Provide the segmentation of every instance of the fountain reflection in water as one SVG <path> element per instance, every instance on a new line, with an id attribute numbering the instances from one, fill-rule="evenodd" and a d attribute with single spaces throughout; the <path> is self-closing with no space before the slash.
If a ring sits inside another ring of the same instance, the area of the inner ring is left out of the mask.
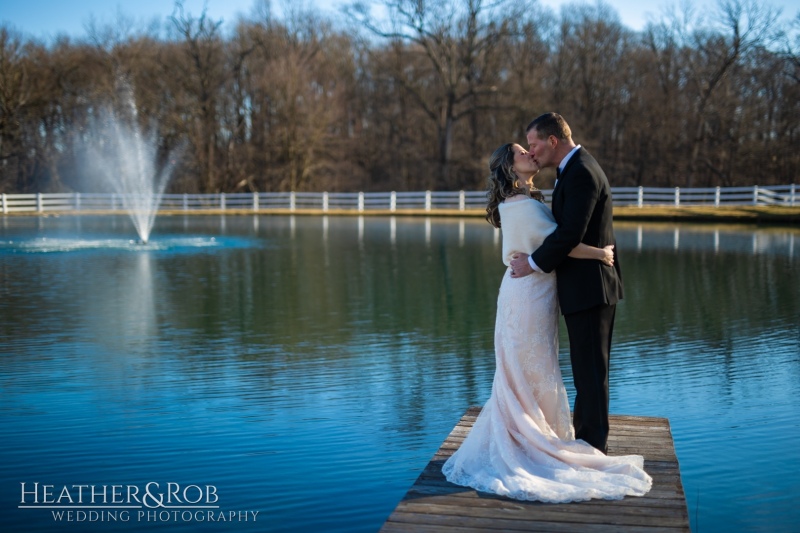
<path id="1" fill-rule="evenodd" d="M 88 146 L 89 164 L 95 175 L 100 178 L 118 194 L 136 229 L 141 243 L 148 243 L 162 196 L 177 159 L 175 151 L 167 155 L 165 162 L 158 168 L 157 138 L 154 130 L 147 134 L 143 133 L 138 122 L 138 111 L 131 86 L 125 79 L 119 79 L 118 84 L 119 104 L 116 109 L 111 107 L 102 110 L 91 130 L 92 137 L 97 140 Z"/>

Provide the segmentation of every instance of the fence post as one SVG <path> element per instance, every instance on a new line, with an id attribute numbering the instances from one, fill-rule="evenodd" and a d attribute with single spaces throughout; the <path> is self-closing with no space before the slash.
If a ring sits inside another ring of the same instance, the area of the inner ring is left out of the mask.
<path id="1" fill-rule="evenodd" d="M 329 210 L 329 195 L 327 191 L 326 191 L 324 192 L 323 193 L 322 202 L 322 206 L 323 212 L 328 212 Z"/>
<path id="2" fill-rule="evenodd" d="M 226 198 L 225 193 L 220 193 L 220 209 L 224 211 L 225 209 L 226 211 Z"/>
<path id="3" fill-rule="evenodd" d="M 675 187 L 675 193 L 674 204 L 677 208 L 680 204 L 680 187 Z"/>
<path id="4" fill-rule="evenodd" d="M 790 205 L 793 206 L 795 205 L 796 192 L 796 188 L 795 184 L 792 184 L 791 186 L 790 201 Z"/>
<path id="5" fill-rule="evenodd" d="M 8 212 L 7 197 L 6 193 L 2 193 L 2 210 L 3 214 L 7 214 Z"/>
<path id="6" fill-rule="evenodd" d="M 465 192 L 466 191 L 462 190 L 459 193 L 459 210 L 461 211 L 465 211 Z"/>
<path id="7" fill-rule="evenodd" d="M 390 210 L 391 212 L 395 212 L 397 203 L 396 198 L 396 193 L 395 191 L 391 191 L 390 198 Z"/>
<path id="8" fill-rule="evenodd" d="M 719 207 L 721 202 L 721 187 L 717 185 L 715 193 L 715 204 L 714 202 L 715 207 Z"/>
<path id="9" fill-rule="evenodd" d="M 290 211 L 294 212 L 296 209 L 296 195 L 294 191 L 290 191 Z"/>
<path id="10" fill-rule="evenodd" d="M 183 211 L 188 211 L 188 194 L 186 193 L 184 193 L 182 197 L 182 205 Z"/>
<path id="11" fill-rule="evenodd" d="M 37 193 L 36 199 L 37 211 L 38 212 L 43 212 L 43 204 L 42 193 Z"/>
<path id="12" fill-rule="evenodd" d="M 253 211 L 258 211 L 259 207 L 259 200 L 258 193 L 254 191 L 253 196 Z"/>
<path id="13" fill-rule="evenodd" d="M 74 194 L 74 210 L 76 211 L 80 211 L 81 207 L 81 196 L 79 192 Z"/>
<path id="14" fill-rule="evenodd" d="M 363 213 L 364 209 L 364 193 L 359 191 L 358 196 L 358 211 Z"/>
<path id="15" fill-rule="evenodd" d="M 641 186 L 638 187 L 638 191 L 637 206 L 640 208 L 642 208 L 644 204 L 644 188 Z"/>
<path id="16" fill-rule="evenodd" d="M 753 189 L 753 199 L 752 204 L 755 205 L 753 206 L 758 205 L 758 187 L 756 184 Z"/>
<path id="17" fill-rule="evenodd" d="M 432 203 L 432 195 L 430 190 L 427 190 L 425 194 L 425 211 L 431 211 Z"/>

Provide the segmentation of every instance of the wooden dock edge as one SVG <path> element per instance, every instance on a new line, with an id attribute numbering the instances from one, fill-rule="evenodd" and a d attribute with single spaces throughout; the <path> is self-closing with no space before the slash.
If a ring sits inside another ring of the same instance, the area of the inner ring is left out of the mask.
<path id="1" fill-rule="evenodd" d="M 653 478 L 653 488 L 646 496 L 613 501 L 601 500 L 564 504 L 519 501 L 451 484 L 444 477 L 441 470 L 443 464 L 461 444 L 473 425 L 482 407 L 475 406 L 468 409 L 380 530 L 384 533 L 406 532 L 431 533 L 467 533 L 509 531 L 663 533 L 690 532 L 688 512 L 668 418 L 610 415 L 609 455 L 639 454 L 645 457 L 644 468 Z"/>

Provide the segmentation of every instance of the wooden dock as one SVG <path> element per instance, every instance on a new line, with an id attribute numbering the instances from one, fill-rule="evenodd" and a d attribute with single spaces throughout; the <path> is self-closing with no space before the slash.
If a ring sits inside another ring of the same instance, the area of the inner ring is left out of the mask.
<path id="1" fill-rule="evenodd" d="M 597 500 L 565 504 L 553 504 L 519 501 L 482 492 L 448 483 L 441 472 L 442 464 L 460 445 L 470 430 L 481 408 L 470 407 L 380 530 L 384 533 L 404 532 L 435 533 L 518 531 L 651 533 L 690 532 L 687 507 L 668 419 L 647 417 L 611 415 L 610 420 L 609 455 L 639 454 L 645 457 L 644 468 L 653 477 L 653 489 L 643 497 L 629 497 L 615 501 Z"/>

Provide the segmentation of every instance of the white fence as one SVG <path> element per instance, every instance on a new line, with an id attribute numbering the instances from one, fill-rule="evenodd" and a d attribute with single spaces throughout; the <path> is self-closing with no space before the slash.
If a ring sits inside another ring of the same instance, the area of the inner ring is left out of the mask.
<path id="1" fill-rule="evenodd" d="M 160 211 L 247 210 L 256 212 L 274 210 L 319 210 L 325 212 L 335 210 L 351 210 L 357 212 L 376 210 L 391 211 L 418 210 L 434 212 L 443 210 L 460 211 L 485 208 L 486 196 L 485 191 L 461 191 L 445 192 L 426 191 L 422 192 L 341 193 L 265 192 L 260 193 L 210 194 L 163 194 Z M 687 188 L 613 187 L 612 192 L 614 204 L 622 206 L 713 206 L 774 205 L 791 206 L 800 205 L 797 185 L 762 186 L 715 188 Z M 1 194 L 0 199 L 3 214 L 18 212 L 79 212 L 124 210 L 122 196 L 117 194 L 79 193 L 65 193 L 39 194 Z M 548 202 L 553 191 L 544 190 Z"/>

